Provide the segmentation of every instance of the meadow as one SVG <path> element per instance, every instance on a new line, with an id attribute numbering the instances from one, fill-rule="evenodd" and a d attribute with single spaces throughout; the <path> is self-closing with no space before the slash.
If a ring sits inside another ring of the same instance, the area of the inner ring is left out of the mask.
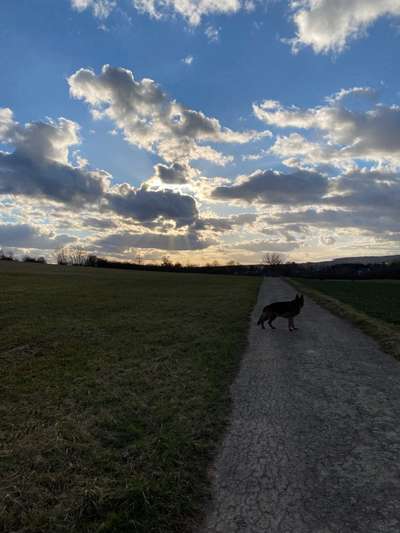
<path id="1" fill-rule="evenodd" d="M 318 303 L 326 307 L 334 313 L 352 322 L 379 343 L 382 349 L 400 361 L 400 280 L 323 280 L 291 278 L 290 282 L 297 290 L 302 291 L 310 296 Z"/>
<path id="2" fill-rule="evenodd" d="M 0 530 L 26 533 L 51 532 L 189 532 L 200 519 L 209 491 L 209 465 L 223 432 L 229 412 L 229 389 L 245 346 L 250 312 L 255 302 L 261 278 L 124 271 L 0 262 L 0 436 Z"/>
<path id="3" fill-rule="evenodd" d="M 305 286 L 321 292 L 342 302 L 351 306 L 355 309 L 371 317 L 391 324 L 400 325 L 400 280 L 364 280 L 360 281 L 348 280 L 320 280 L 302 279 L 301 282 Z"/>

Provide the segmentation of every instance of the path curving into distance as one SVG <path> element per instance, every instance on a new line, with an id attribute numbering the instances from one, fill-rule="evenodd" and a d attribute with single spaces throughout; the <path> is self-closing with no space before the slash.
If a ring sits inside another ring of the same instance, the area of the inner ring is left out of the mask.
<path id="1" fill-rule="evenodd" d="M 306 297 L 302 314 L 294 321 L 299 330 L 289 334 L 286 320 L 278 318 L 275 323 L 277 330 L 263 330 L 255 325 L 263 306 L 273 301 L 293 299 L 295 289 L 279 279 L 268 279 L 263 282 L 253 314 L 249 335 L 249 345 L 243 359 L 240 371 L 232 387 L 233 405 L 232 420 L 214 467 L 213 496 L 203 533 L 400 533 L 400 363 L 381 351 L 375 342 L 349 323 L 333 315 Z"/>

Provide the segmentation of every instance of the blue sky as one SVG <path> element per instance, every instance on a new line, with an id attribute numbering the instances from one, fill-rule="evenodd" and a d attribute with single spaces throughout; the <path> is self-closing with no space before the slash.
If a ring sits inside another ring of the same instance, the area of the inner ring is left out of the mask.
<path id="1" fill-rule="evenodd" d="M 79 245 L 98 254 L 132 260 L 139 253 L 150 261 L 167 254 L 181 261 L 223 261 L 258 262 L 265 252 L 281 252 L 290 260 L 316 260 L 340 256 L 398 253 L 399 233 L 400 89 L 398 64 L 400 5 L 398 1 L 322 0 L 315 2 L 220 0 L 218 13 L 209 0 L 3 0 L 0 5 L 0 111 L 0 236 L 0 246 L 21 253 L 40 253 L 51 257 L 52 250 L 64 244 Z M 150 103 L 150 88 L 161 91 L 156 103 Z M 103 65 L 110 65 L 110 70 L 101 74 Z M 153 79 L 151 87 L 142 79 Z"/>

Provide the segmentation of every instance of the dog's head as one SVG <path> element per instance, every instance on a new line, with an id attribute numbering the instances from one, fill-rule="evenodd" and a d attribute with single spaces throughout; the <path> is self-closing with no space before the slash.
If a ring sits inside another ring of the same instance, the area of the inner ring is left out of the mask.
<path id="1" fill-rule="evenodd" d="M 296 301 L 298 304 L 301 309 L 304 305 L 304 296 L 302 295 L 296 294 Z"/>

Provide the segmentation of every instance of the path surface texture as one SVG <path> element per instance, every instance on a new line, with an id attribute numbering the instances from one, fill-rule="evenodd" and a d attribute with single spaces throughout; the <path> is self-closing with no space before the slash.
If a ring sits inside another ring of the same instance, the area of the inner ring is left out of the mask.
<path id="1" fill-rule="evenodd" d="M 376 533 L 387 532 L 400 533 L 400 363 L 381 351 L 375 342 L 349 323 L 336 317 L 307 298 L 302 313 L 295 321 L 298 331 L 288 333 L 287 320 L 278 318 L 274 324 L 278 330 L 262 329 L 256 325 L 262 307 L 271 301 L 293 299 L 295 290 L 279 279 L 264 280 L 252 318 L 248 347 L 240 371 L 232 388 L 233 410 L 231 422 L 215 465 L 213 500 L 203 531 L 225 533 L 245 532 L 264 533 L 345 533 L 349 532 Z"/>

